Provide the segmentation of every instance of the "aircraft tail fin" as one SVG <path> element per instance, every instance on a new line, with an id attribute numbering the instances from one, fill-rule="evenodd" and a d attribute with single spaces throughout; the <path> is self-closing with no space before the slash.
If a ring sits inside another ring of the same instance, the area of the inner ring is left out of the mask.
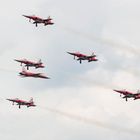
<path id="1" fill-rule="evenodd" d="M 51 19 L 50 15 L 49 17 L 48 15 L 48 19 Z"/>
<path id="2" fill-rule="evenodd" d="M 45 22 L 51 21 L 52 19 L 49 15 L 47 19 L 44 19 Z"/>
<path id="3" fill-rule="evenodd" d="M 42 62 L 40 58 L 38 61 L 39 64 L 42 64 Z"/>
<path id="4" fill-rule="evenodd" d="M 22 72 L 26 72 L 26 70 L 24 66 L 22 68 Z"/>
<path id="5" fill-rule="evenodd" d="M 32 98 L 28 101 L 31 103 L 33 103 L 33 98 L 31 97 Z"/>
<path id="6" fill-rule="evenodd" d="M 140 94 L 140 90 L 139 91 L 138 89 L 137 94 Z"/>
<path id="7" fill-rule="evenodd" d="M 91 55 L 91 56 L 96 57 L 95 53 L 93 51 Z"/>

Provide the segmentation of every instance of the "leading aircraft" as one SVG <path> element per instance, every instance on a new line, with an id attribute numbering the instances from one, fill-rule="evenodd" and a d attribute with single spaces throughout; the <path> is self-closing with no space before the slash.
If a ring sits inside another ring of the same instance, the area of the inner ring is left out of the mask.
<path id="1" fill-rule="evenodd" d="M 120 97 L 121 95 L 125 95 L 121 98 L 127 99 L 125 100 L 128 101 L 128 98 L 134 98 L 134 100 L 139 99 L 140 99 L 140 91 L 136 92 L 138 93 L 129 92 L 131 91 L 121 90 L 115 90 L 114 88 L 114 91 L 120 93 Z"/>
<path id="2" fill-rule="evenodd" d="M 17 98 L 13 99 L 6 99 L 9 101 L 13 102 L 13 106 L 14 105 L 14 103 L 18 103 L 16 105 L 20 106 L 18 107 L 21 108 L 21 105 L 24 105 L 28 107 L 35 107 L 36 105 L 34 103 L 33 98 L 32 98 L 28 101 L 21 100 Z"/>
<path id="3" fill-rule="evenodd" d="M 98 61 L 98 59 L 97 59 L 95 54 L 93 53 L 90 55 L 86 55 L 78 52 L 76 53 L 66 52 L 69 54 L 74 56 L 74 60 L 77 56 L 78 58 L 77 59 L 80 63 L 81 65 L 83 59 L 84 60 L 88 60 L 88 62 L 94 61 Z"/>
<path id="4" fill-rule="evenodd" d="M 13 59 L 16 61 L 21 63 L 21 67 L 23 63 L 24 65 L 25 63 L 25 68 L 26 66 L 28 71 L 29 67 L 42 68 L 44 68 L 45 67 L 41 61 L 41 59 L 37 62 L 30 61 L 26 59 L 22 59 L 18 60 L 19 59 Z"/>
<path id="5" fill-rule="evenodd" d="M 30 77 L 39 78 L 50 79 L 50 78 L 41 73 L 39 73 L 27 72 L 24 68 L 24 66 L 22 70 L 20 73 L 19 73 L 21 77 Z"/>
<path id="6" fill-rule="evenodd" d="M 33 24 L 35 24 L 37 28 L 38 24 L 42 24 L 40 23 L 44 24 L 44 26 L 48 25 L 52 25 L 55 23 L 52 22 L 52 18 L 50 18 L 50 16 L 46 19 L 44 19 L 34 15 L 32 16 L 22 15 L 30 20 L 29 21 L 30 23 L 32 19 L 33 20 Z"/>

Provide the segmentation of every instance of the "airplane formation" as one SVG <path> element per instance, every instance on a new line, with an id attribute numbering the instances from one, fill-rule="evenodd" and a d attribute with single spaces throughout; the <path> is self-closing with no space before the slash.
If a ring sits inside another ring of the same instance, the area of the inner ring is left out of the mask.
<path id="1" fill-rule="evenodd" d="M 21 72 L 19 72 L 20 76 L 23 77 L 30 77 L 39 78 L 50 79 L 50 78 L 41 73 L 37 73 L 31 72 L 26 71 L 24 67 L 28 67 L 27 68 L 28 71 L 29 67 L 35 67 L 36 69 L 39 68 L 44 68 L 45 67 L 41 61 L 40 59 L 38 62 L 36 62 L 30 61 L 26 59 L 22 59 L 20 60 L 16 59 L 14 60 L 21 63 L 21 67 L 23 63 L 24 64 L 26 65 L 23 67 Z"/>
<path id="2" fill-rule="evenodd" d="M 23 66 L 23 67 L 21 72 L 19 72 L 19 76 L 24 77 L 40 78 L 47 79 L 51 79 L 48 77 L 41 73 L 37 73 L 31 72 L 28 71 L 30 67 L 34 67 L 36 69 L 41 68 L 45 68 L 44 64 L 42 63 L 41 59 L 37 62 L 32 61 L 25 59 L 14 59 L 15 61 L 20 63 L 20 66 Z M 73 58 L 80 62 L 80 64 L 85 60 L 89 62 L 96 61 L 98 61 L 97 57 L 94 52 L 90 55 L 86 55 L 79 52 L 66 52 L 69 54 L 75 57 Z M 49 15 L 49 17 L 45 19 L 34 15 L 33 16 L 23 15 L 24 17 L 29 19 L 29 22 L 34 21 L 31 23 L 35 24 L 36 27 L 38 27 L 38 24 L 44 24 L 44 26 L 51 25 L 53 25 L 52 18 L 51 19 Z M 115 89 L 113 90 L 121 95 L 119 96 L 123 95 L 122 99 L 123 97 L 127 102 L 129 97 L 135 99 L 133 100 L 140 99 L 140 92 L 135 93 L 124 90 L 117 90 Z M 9 101 L 13 103 L 13 106 L 15 102 L 19 107 L 20 109 L 21 107 L 21 105 L 29 107 L 34 107 L 37 105 L 35 105 L 32 97 L 29 101 L 22 100 L 17 98 L 13 99 L 6 99 Z M 25 71 L 25 66 L 28 69 L 26 70 Z M 24 66 L 23 65 L 24 63 Z"/>

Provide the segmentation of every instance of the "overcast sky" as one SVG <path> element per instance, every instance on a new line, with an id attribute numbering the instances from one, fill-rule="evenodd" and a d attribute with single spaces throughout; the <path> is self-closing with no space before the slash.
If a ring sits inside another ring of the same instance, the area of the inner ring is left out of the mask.
<path id="1" fill-rule="evenodd" d="M 136 0 L 82 0 L 84 1 L 76 0 L 35 0 L 25 1 L 14 0 L 10 2 L 7 0 L 0 2 L 0 15 L 1 19 L 0 30 L 0 80 L 1 85 L 0 108 L 0 118 L 1 122 L 0 129 L 0 139 L 5 140 L 37 140 L 41 139 L 54 140 L 62 139 L 60 140 L 103 140 L 107 138 L 109 140 L 135 140 L 139 139 L 140 127 L 140 100 L 133 101 L 131 98 L 128 102 L 120 98 L 119 94 L 113 92 L 113 89 L 126 89 L 135 92 L 140 88 L 139 72 L 140 66 L 139 60 L 140 58 L 140 25 L 140 3 Z M 12 59 L 22 59 L 23 57 L 37 62 L 40 58 L 45 65 L 45 69 L 37 69 L 31 68 L 30 71 L 44 73 L 51 78 L 50 80 L 27 78 L 22 78 L 18 76 L 22 68 L 19 64 Z M 24 18 L 22 14 L 29 15 L 36 15 L 45 18 L 51 16 L 55 24 L 51 26 L 40 25 L 36 28 L 34 24 L 29 23 L 28 19 Z M 86 61 L 81 64 L 72 58 L 67 52 L 80 52 L 89 55 L 94 51 L 100 61 L 88 63 Z M 27 100 L 31 97 L 33 97 L 37 107 L 27 109 L 24 105 L 20 109 L 4 99 L 8 98 L 18 98 Z"/>

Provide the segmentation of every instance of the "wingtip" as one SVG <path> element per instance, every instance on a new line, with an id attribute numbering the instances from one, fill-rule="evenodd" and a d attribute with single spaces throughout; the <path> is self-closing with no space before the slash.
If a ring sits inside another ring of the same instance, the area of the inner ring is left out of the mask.
<path id="1" fill-rule="evenodd" d="M 70 52 L 66 52 L 71 55 L 73 54 Z"/>
<path id="2" fill-rule="evenodd" d="M 114 89 L 113 89 L 113 91 L 121 93 L 119 92 L 121 91 Z"/>
<path id="3" fill-rule="evenodd" d="M 28 18 L 28 16 L 26 15 L 21 15 L 24 17 Z"/>

